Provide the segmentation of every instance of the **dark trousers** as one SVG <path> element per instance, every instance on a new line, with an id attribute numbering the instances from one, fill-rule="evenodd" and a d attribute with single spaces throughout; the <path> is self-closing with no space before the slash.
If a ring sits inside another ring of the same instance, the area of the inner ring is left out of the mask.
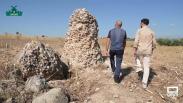
<path id="1" fill-rule="evenodd" d="M 110 60 L 112 71 L 113 71 L 115 76 L 120 76 L 121 70 L 121 65 L 123 57 L 124 51 L 125 50 L 110 50 L 109 55 L 110 53 Z M 114 60 L 115 55 L 116 57 Z"/>

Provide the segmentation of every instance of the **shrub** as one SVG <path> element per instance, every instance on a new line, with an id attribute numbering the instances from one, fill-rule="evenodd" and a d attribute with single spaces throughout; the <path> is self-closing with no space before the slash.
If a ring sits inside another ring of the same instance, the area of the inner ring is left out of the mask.
<path id="1" fill-rule="evenodd" d="M 168 46 L 183 46 L 183 38 L 181 39 L 159 39 L 157 40 L 158 44 Z"/>

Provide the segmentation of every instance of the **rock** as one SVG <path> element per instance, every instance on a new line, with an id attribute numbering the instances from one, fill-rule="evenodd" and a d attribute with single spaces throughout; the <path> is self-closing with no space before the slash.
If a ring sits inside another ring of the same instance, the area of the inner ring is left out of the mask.
<path id="1" fill-rule="evenodd" d="M 22 81 L 22 73 L 20 69 L 16 69 L 12 70 L 12 71 L 8 73 L 9 77 L 9 78 L 14 79 L 17 81 Z"/>
<path id="2" fill-rule="evenodd" d="M 119 98 L 119 95 L 115 94 L 117 95 L 113 95 L 113 98 Z"/>
<path id="3" fill-rule="evenodd" d="M 114 101 L 110 100 L 109 103 L 116 103 Z"/>
<path id="4" fill-rule="evenodd" d="M 63 89 L 59 88 L 54 88 L 48 91 L 48 92 L 43 94 L 39 96 L 32 100 L 34 101 L 31 103 L 68 103 L 69 102 L 68 98 L 65 94 Z"/>
<path id="5" fill-rule="evenodd" d="M 96 92 L 100 90 L 100 88 L 96 88 L 95 91 Z"/>
<path id="6" fill-rule="evenodd" d="M 53 81 L 49 81 L 48 84 L 49 87 L 56 88 L 63 87 L 65 82 L 65 80 L 51 80 Z"/>
<path id="7" fill-rule="evenodd" d="M 46 78 L 53 79 L 62 79 L 67 78 L 68 67 L 62 62 L 60 58 L 58 53 L 56 53 L 53 49 L 49 47 L 44 45 L 43 43 L 37 41 L 33 41 L 28 43 L 27 43 L 23 49 L 18 56 L 18 63 L 21 67 L 22 74 L 24 78 L 27 78 L 36 75 L 42 75 Z"/>
<path id="8" fill-rule="evenodd" d="M 102 57 L 100 48 L 98 42 L 98 25 L 95 17 L 90 14 L 86 9 L 76 9 L 72 15 L 71 15 L 69 23 L 69 29 L 66 35 L 64 46 L 64 51 L 62 55 L 62 58 L 67 59 L 69 62 L 70 66 L 75 67 L 79 67 L 77 66 L 84 67 L 90 67 L 98 64 L 102 62 Z"/>
<path id="9" fill-rule="evenodd" d="M 17 103 L 15 99 L 16 98 L 10 98 L 6 100 L 5 103 Z"/>
<path id="10" fill-rule="evenodd" d="M 131 92 L 133 92 L 133 89 L 128 90 Z"/>
<path id="11" fill-rule="evenodd" d="M 146 103 L 153 103 L 153 101 L 149 99 Z"/>
<path id="12" fill-rule="evenodd" d="M 16 89 L 21 87 L 24 85 L 21 84 L 20 83 L 18 88 L 17 83 L 15 80 L 1 80 L 0 83 L 0 91 L 1 89 L 0 95 L 6 95 L 7 97 L 8 98 L 12 96 L 19 95 L 19 91 Z"/>
<path id="13" fill-rule="evenodd" d="M 6 100 L 5 103 L 12 103 L 12 98 L 10 98 Z"/>
<path id="14" fill-rule="evenodd" d="M 3 88 L 1 84 L 0 86 L 0 93 L 4 92 L 3 91 Z"/>
<path id="15" fill-rule="evenodd" d="M 48 89 L 46 88 L 47 86 L 45 79 L 40 76 L 41 75 L 37 75 L 29 78 L 28 78 L 25 84 L 25 90 L 28 92 L 32 92 L 37 93 L 41 91 L 41 90 Z"/>
<path id="16" fill-rule="evenodd" d="M 26 83 L 18 83 L 13 79 L 10 80 L 1 80 L 0 83 L 0 87 L 2 90 L 2 92 L 0 92 L 0 96 L 3 96 L 3 98 L 0 97 L 0 102 L 1 103 L 2 100 L 1 99 L 5 99 L 3 101 L 6 103 L 25 103 L 24 101 L 26 101 L 26 103 L 31 103 L 32 102 L 27 102 L 28 100 L 27 98 L 23 98 L 23 96 L 21 96 L 26 94 L 24 94 L 20 93 L 24 91 L 24 84 Z"/>

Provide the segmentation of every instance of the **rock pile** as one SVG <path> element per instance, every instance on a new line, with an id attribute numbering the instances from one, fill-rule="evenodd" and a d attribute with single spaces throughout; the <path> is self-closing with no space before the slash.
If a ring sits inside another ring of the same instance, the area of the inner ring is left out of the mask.
<path id="1" fill-rule="evenodd" d="M 54 77 L 54 79 L 62 79 L 66 77 L 67 73 L 67 69 L 68 69 L 66 65 L 61 61 L 58 54 L 51 48 L 47 47 L 43 44 L 39 42 L 35 41 L 33 41 L 31 42 L 26 44 L 21 53 L 18 60 L 19 64 L 20 64 L 22 73 L 24 78 L 28 78 L 29 77 L 38 74 L 36 75 L 41 75 L 46 78 L 49 77 L 49 78 Z"/>
<path id="2" fill-rule="evenodd" d="M 76 9 L 72 15 L 71 15 L 69 23 L 69 29 L 66 35 L 66 38 L 64 46 L 64 51 L 62 55 L 63 58 L 68 60 L 69 64 L 72 66 L 89 67 L 97 64 L 101 62 L 102 62 L 101 50 L 100 49 L 98 42 L 98 25 L 95 17 L 90 14 L 86 9 Z"/>

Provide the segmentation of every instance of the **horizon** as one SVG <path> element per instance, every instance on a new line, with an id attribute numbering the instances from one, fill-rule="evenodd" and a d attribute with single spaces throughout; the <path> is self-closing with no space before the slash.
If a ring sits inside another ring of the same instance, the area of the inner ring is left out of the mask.
<path id="1" fill-rule="evenodd" d="M 92 15 L 96 17 L 99 27 L 99 37 L 106 37 L 109 30 L 113 28 L 116 20 L 120 19 L 123 23 L 123 27 L 127 32 L 129 38 L 134 38 L 136 32 L 139 27 L 140 21 L 143 18 L 150 18 L 150 26 L 155 32 L 157 38 L 183 38 L 183 34 L 182 23 L 181 18 L 183 18 L 183 13 L 182 9 L 183 9 L 182 5 L 183 1 L 179 0 L 160 0 L 162 1 L 156 0 L 152 1 L 142 0 L 124 0 L 122 1 L 118 0 L 114 1 L 110 0 L 106 1 L 102 0 L 78 0 L 74 1 L 70 0 L 65 0 L 61 1 L 57 0 L 53 1 L 43 0 L 38 1 L 32 0 L 0 0 L 0 19 L 1 17 L 0 24 L 0 34 L 10 33 L 15 35 L 17 31 L 25 35 L 34 36 L 38 36 L 45 35 L 49 37 L 64 37 L 68 29 L 69 18 L 75 9 L 82 8 L 86 8 Z M 12 16 L 10 17 L 5 15 L 6 11 L 10 9 L 11 7 L 17 5 L 17 9 L 22 11 L 23 15 L 18 17 Z"/>

